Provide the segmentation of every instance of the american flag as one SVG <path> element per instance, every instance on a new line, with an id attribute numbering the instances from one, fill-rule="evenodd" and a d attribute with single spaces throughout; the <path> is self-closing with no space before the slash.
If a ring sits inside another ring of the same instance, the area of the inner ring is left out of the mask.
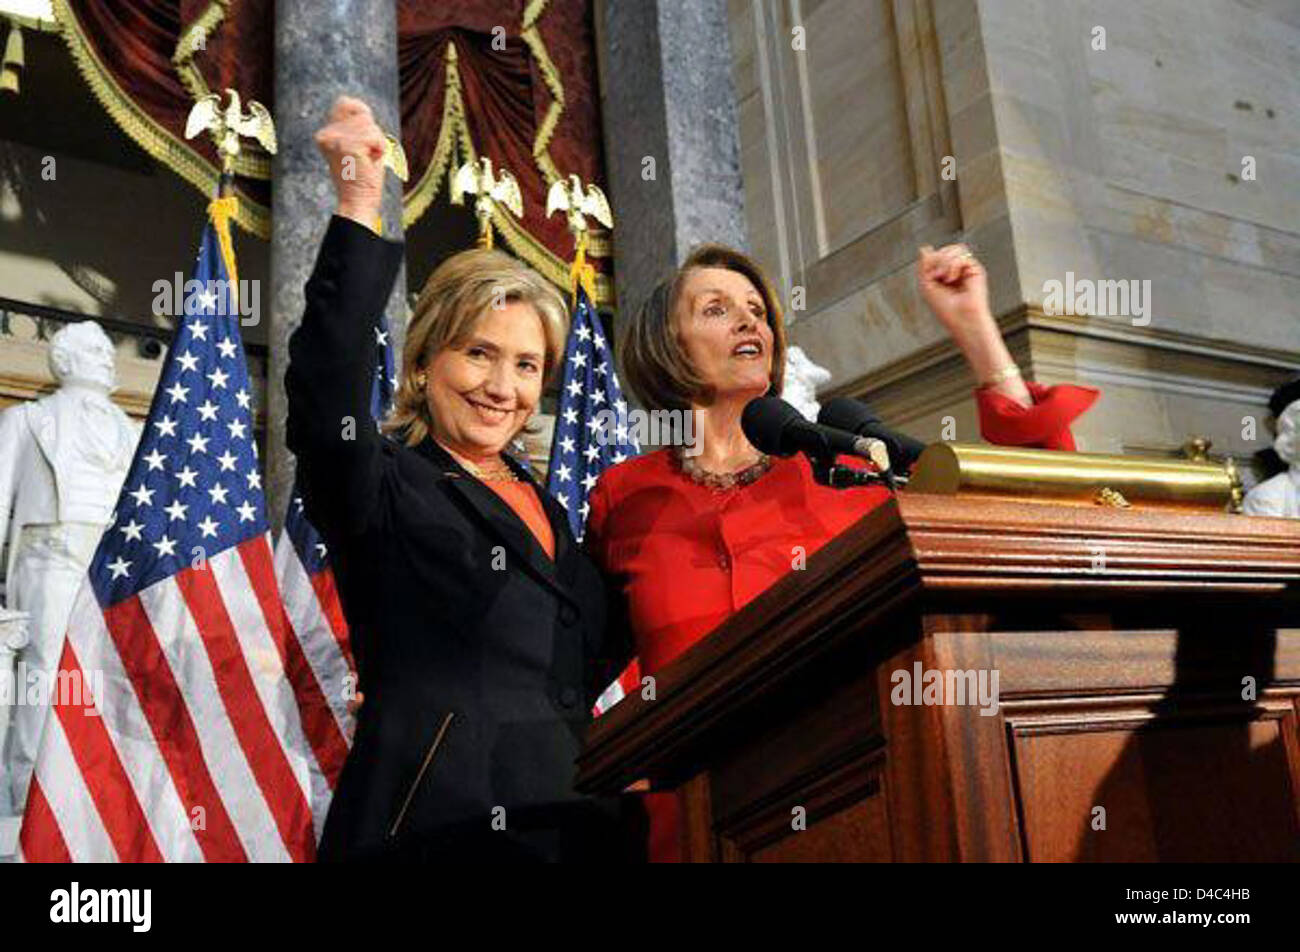
<path id="1" fill-rule="evenodd" d="M 589 509 L 587 499 L 601 473 L 607 468 L 639 453 L 639 448 L 626 427 L 628 412 L 597 317 L 585 288 L 579 284 L 564 359 L 562 384 L 548 467 L 547 491 L 565 508 L 573 535 L 581 542 Z M 610 411 L 613 415 L 614 426 L 601 426 L 610 422 Z"/>
<path id="2" fill-rule="evenodd" d="M 626 427 L 627 410 L 609 352 L 587 290 L 579 282 L 564 360 L 562 384 L 548 467 L 547 491 L 565 508 L 573 534 L 581 542 L 589 509 L 587 500 L 601 473 L 607 468 L 639 453 L 639 448 Z M 597 716 L 617 703 L 640 677 L 635 662 L 604 690 L 594 705 L 593 712 Z M 602 411 L 613 411 L 613 427 L 607 412 L 602 418 Z"/>
<path id="3" fill-rule="evenodd" d="M 310 718 L 304 708 L 303 726 L 314 755 L 311 764 L 311 800 L 317 840 L 321 833 L 328 807 L 354 731 L 355 715 L 348 707 L 357 694 L 357 675 L 349 638 L 349 634 L 324 540 L 306 517 L 300 492 L 295 486 L 275 553 L 275 569 L 291 630 L 327 703 L 327 709 L 316 709 Z M 377 362 L 371 397 L 371 417 L 380 421 L 391 403 L 395 383 L 393 355 L 385 319 L 381 313 L 375 330 Z"/>
<path id="4" fill-rule="evenodd" d="M 322 703 L 303 674 L 310 670 L 287 629 L 272 564 L 269 530 L 254 438 L 252 397 L 236 311 L 219 291 L 234 271 L 221 249 L 230 247 L 227 219 L 214 214 L 204 231 L 193 276 L 205 293 L 188 297 L 110 527 L 105 531 L 75 603 L 60 660 L 59 679 L 79 680 L 83 690 L 55 698 L 44 733 L 20 833 L 20 853 L 27 861 L 307 861 L 314 857 L 307 758 L 299 707 Z M 102 685 L 101 696 L 89 696 L 88 685 Z"/>

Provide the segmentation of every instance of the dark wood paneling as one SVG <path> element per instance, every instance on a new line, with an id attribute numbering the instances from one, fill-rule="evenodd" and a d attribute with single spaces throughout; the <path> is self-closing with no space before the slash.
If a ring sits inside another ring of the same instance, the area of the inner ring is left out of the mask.
<path id="1" fill-rule="evenodd" d="M 1300 538 L 1291 522 L 1210 514 L 1107 510 L 1042 503 L 913 496 L 872 513 L 658 674 L 655 702 L 633 695 L 596 723 L 578 765 L 580 789 L 611 792 L 642 776 L 681 792 L 687 858 L 706 861 L 849 860 L 1091 860 L 1300 859 Z M 998 677 L 998 704 L 989 716 L 977 704 L 893 704 L 892 673 L 918 662 L 924 670 L 984 672 Z M 1107 830 L 1093 832 L 1088 823 L 1097 804 L 1107 809 Z M 807 830 L 791 828 L 794 807 L 807 809 Z M 1104 571 L 1096 571 L 1092 556 L 1100 546 L 1108 553 Z M 1253 679 L 1258 698 L 1243 696 L 1244 678 Z"/>

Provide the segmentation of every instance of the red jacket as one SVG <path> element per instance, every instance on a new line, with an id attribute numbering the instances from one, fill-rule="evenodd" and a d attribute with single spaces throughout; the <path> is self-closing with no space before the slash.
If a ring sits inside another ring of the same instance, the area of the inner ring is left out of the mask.
<path id="1" fill-rule="evenodd" d="M 888 491 L 878 486 L 839 490 L 818 485 L 804 456 L 774 459 L 771 470 L 749 485 L 718 493 L 682 475 L 668 449 L 630 459 L 604 472 L 589 498 L 586 546 L 611 583 L 622 588 L 639 657 L 640 675 L 652 674 L 686 650 L 835 536 L 886 499 Z M 1035 404 L 1027 408 L 986 389 L 976 390 L 983 437 L 995 444 L 1074 450 L 1069 424 L 1096 400 L 1096 390 L 1068 385 L 1048 387 L 1030 383 Z M 679 857 L 675 797 L 652 795 L 646 799 L 651 815 L 651 858 L 670 860 Z"/>

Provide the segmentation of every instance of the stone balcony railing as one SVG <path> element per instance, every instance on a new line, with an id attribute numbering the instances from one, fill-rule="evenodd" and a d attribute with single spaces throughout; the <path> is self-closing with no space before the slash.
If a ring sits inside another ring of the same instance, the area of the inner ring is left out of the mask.
<path id="1" fill-rule="evenodd" d="M 48 356 L 51 336 L 63 325 L 89 319 L 99 322 L 115 345 L 118 386 L 112 397 L 131 417 L 142 419 L 146 416 L 162 367 L 163 358 L 172 333 L 170 328 L 144 324 L 122 319 L 91 315 L 0 297 L 0 408 L 40 396 L 53 390 L 56 384 L 49 367 Z M 265 345 L 244 343 L 257 413 L 255 426 L 259 433 L 265 431 L 263 413 L 268 354 Z"/>

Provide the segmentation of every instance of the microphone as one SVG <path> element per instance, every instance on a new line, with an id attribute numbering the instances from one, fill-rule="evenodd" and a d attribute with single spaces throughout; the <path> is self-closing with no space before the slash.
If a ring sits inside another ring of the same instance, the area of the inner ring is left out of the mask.
<path id="1" fill-rule="evenodd" d="M 808 421 L 791 405 L 777 397 L 757 397 L 749 402 L 742 413 L 741 424 L 747 438 L 760 452 L 787 457 L 799 451 L 808 456 L 818 479 L 830 485 L 859 485 L 876 479 L 876 475 L 834 464 L 834 457 L 841 454 L 857 456 L 875 463 L 880 477 L 893 489 L 893 482 L 887 450 L 883 441 Z"/>
<path id="2" fill-rule="evenodd" d="M 845 397 L 838 397 L 832 399 L 822 406 L 818 416 L 818 424 L 847 431 L 861 436 L 882 440 L 900 476 L 907 476 L 915 462 L 926 448 L 926 444 L 907 435 L 887 428 L 864 401 Z"/>

